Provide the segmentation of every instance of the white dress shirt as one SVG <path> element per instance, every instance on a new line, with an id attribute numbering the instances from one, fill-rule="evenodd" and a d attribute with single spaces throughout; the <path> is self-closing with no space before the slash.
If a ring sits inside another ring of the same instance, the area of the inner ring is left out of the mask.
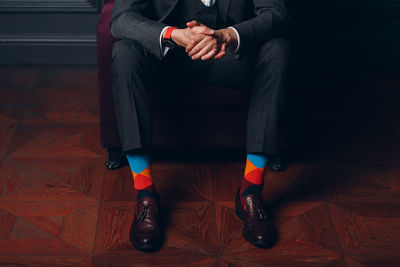
<path id="1" fill-rule="evenodd" d="M 203 3 L 204 4 L 209 7 L 214 5 L 215 4 L 215 0 L 201 0 Z"/>
<path id="2" fill-rule="evenodd" d="M 164 57 L 167 53 L 169 49 L 169 47 L 163 45 L 163 42 L 162 42 L 164 34 L 167 29 L 168 28 L 172 26 L 165 26 L 161 32 L 159 40 L 161 52 L 162 56 Z M 236 54 L 240 46 L 240 38 L 239 34 L 235 28 L 233 27 L 227 27 L 233 29 L 237 36 L 238 42 L 238 44 L 234 52 Z M 209 7 L 214 5 L 216 0 L 201 0 L 203 4 L 204 4 Z"/>

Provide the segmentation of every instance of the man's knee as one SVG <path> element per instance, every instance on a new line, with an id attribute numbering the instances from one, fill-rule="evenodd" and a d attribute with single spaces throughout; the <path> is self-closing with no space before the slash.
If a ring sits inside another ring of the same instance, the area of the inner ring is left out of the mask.
<path id="1" fill-rule="evenodd" d="M 112 51 L 112 56 L 114 59 L 116 56 L 119 60 L 120 57 L 129 56 L 131 48 L 132 45 L 134 41 L 129 39 L 121 39 L 116 41 L 115 40 Z"/>
<path id="2" fill-rule="evenodd" d="M 278 63 L 282 63 L 286 64 L 287 63 L 289 59 L 291 54 L 290 45 L 287 40 L 286 40 L 282 38 L 275 38 L 268 41 L 262 45 L 260 50 L 258 59 L 269 62 L 273 61 Z"/>
<path id="3" fill-rule="evenodd" d="M 139 64 L 141 60 L 145 59 L 147 55 L 146 49 L 138 42 L 134 40 L 130 39 L 120 39 L 115 42 L 113 46 L 112 53 L 112 60 L 113 70 L 125 70 L 127 66 L 133 66 Z"/>

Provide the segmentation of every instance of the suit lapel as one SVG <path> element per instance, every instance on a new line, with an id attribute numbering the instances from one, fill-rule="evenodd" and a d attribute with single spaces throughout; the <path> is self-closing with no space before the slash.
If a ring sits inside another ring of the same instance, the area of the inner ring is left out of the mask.
<path id="1" fill-rule="evenodd" d="M 220 16 L 222 20 L 226 25 L 227 22 L 227 17 L 231 1 L 232 0 L 216 0 L 219 8 Z"/>
<path id="2" fill-rule="evenodd" d="M 173 0 L 171 1 L 172 3 L 169 9 L 159 20 L 161 22 L 165 20 L 175 7 L 177 4 L 179 0 Z M 166 0 L 162 0 L 160 1 L 164 1 Z"/>

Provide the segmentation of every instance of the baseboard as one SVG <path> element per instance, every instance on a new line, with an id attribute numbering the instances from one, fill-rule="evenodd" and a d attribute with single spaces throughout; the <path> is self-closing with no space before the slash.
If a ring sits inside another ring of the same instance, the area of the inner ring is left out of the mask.
<path id="1" fill-rule="evenodd" d="M 32 37 L 26 36 L 22 37 L 8 36 L 0 36 L 0 64 L 94 64 L 97 62 L 96 47 L 96 35 L 91 36 L 55 36 L 51 37 L 33 36 Z"/>

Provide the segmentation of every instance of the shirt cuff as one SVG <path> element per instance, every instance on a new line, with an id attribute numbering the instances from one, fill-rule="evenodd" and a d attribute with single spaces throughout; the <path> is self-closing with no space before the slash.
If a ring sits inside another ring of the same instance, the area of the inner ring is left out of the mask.
<path id="1" fill-rule="evenodd" d="M 236 48 L 234 52 L 236 54 L 238 52 L 240 45 L 240 36 L 238 32 L 234 27 L 230 26 L 231 27 L 227 27 L 233 29 L 237 36 L 237 39 L 238 43 Z"/>
<path id="2" fill-rule="evenodd" d="M 160 35 L 159 40 L 160 48 L 162 57 L 164 57 L 167 53 L 169 49 L 169 47 L 163 45 L 163 38 L 165 31 L 171 26 L 167 26 L 163 28 Z"/>

